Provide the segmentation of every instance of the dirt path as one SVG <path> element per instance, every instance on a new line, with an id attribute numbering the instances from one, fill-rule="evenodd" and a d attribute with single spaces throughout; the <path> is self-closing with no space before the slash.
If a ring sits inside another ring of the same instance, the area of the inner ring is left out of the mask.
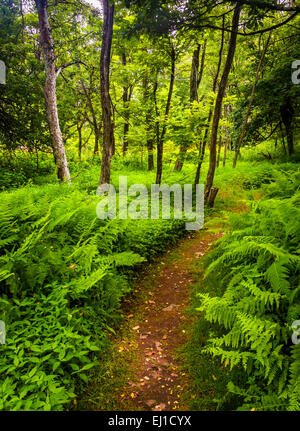
<path id="1" fill-rule="evenodd" d="M 187 336 L 184 326 L 192 323 L 185 313 L 191 295 L 190 286 L 192 282 L 192 265 L 207 252 L 212 242 L 222 235 L 202 230 L 191 234 L 182 240 L 174 250 L 168 253 L 150 267 L 146 275 L 138 281 L 135 293 L 135 298 L 128 300 L 125 312 L 129 323 L 129 331 L 124 338 L 117 342 L 115 348 L 118 352 L 129 365 L 131 377 L 123 388 L 117 388 L 121 410 L 188 410 L 181 398 L 188 384 L 188 376 L 180 371 L 180 361 L 175 353 L 187 340 Z M 114 375 L 116 370 L 112 370 Z"/>

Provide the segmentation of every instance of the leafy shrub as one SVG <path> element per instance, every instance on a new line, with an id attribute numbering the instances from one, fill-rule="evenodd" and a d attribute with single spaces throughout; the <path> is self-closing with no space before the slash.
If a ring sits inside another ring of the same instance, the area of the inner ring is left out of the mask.
<path id="1" fill-rule="evenodd" d="M 90 341 L 91 335 L 83 332 L 81 327 L 84 327 L 83 314 L 77 308 L 70 309 L 69 302 L 67 298 L 68 290 L 55 286 L 51 286 L 52 289 L 48 295 L 42 294 L 21 299 L 2 297 L 0 301 L 0 308 L 5 320 L 8 329 L 5 346 L 1 346 L 0 372 L 2 377 L 0 383 L 0 410 L 59 410 L 74 397 L 74 376 L 77 375 L 86 381 L 85 371 L 94 365 L 88 353 L 100 349 L 97 345 Z"/>
<path id="2" fill-rule="evenodd" d="M 20 187 L 26 185 L 29 181 L 35 182 L 36 179 L 39 179 L 39 176 L 43 177 L 48 174 L 54 172 L 54 170 L 52 158 L 45 154 L 41 154 L 39 157 L 39 164 L 37 168 L 35 155 L 27 154 L 20 152 L 16 152 L 12 158 L 4 153 L 0 158 L 0 190 L 7 190 L 7 189 Z"/>
<path id="3" fill-rule="evenodd" d="M 1 168 L 0 175 L 0 190 L 4 190 L 10 188 L 16 188 L 24 185 L 27 181 L 27 179 L 25 175 L 22 171 L 20 172 L 13 172 L 9 169 L 7 169 Z"/>

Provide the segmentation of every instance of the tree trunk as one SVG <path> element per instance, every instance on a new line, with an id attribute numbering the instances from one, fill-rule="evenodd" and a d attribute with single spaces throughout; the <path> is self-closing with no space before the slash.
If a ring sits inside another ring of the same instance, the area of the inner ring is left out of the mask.
<path id="1" fill-rule="evenodd" d="M 55 58 L 54 42 L 51 33 L 48 17 L 48 4 L 47 0 L 34 0 L 37 8 L 39 21 L 40 43 L 42 49 L 45 72 L 45 86 L 44 91 L 46 108 L 48 125 L 52 141 L 53 153 L 57 171 L 57 177 L 61 182 L 66 181 L 70 182 L 70 175 L 61 131 L 59 123 L 56 94 L 56 81 Z"/>
<path id="2" fill-rule="evenodd" d="M 223 162 L 223 166 L 224 168 L 226 164 L 227 148 L 227 141 L 225 141 L 224 146 L 224 151 Z"/>
<path id="3" fill-rule="evenodd" d="M 214 206 L 214 202 L 219 189 L 216 187 L 211 187 L 208 197 L 207 202 L 207 206 L 212 207 Z"/>
<path id="4" fill-rule="evenodd" d="M 148 171 L 152 171 L 154 169 L 154 165 L 153 148 L 153 138 L 149 137 L 147 140 L 147 144 L 148 158 Z M 150 134 L 152 132 L 152 128 L 151 130 Z"/>
<path id="5" fill-rule="evenodd" d="M 128 103 L 130 100 L 129 94 L 128 89 L 129 91 L 129 87 L 128 85 L 123 87 L 123 94 L 122 98 L 123 98 L 124 118 L 125 120 L 123 132 L 123 156 L 125 156 L 127 152 L 128 148 L 128 140 L 129 124 L 129 120 Z M 126 54 L 122 52 L 122 62 L 123 66 L 126 66 Z"/>
<path id="6" fill-rule="evenodd" d="M 82 128 L 83 124 L 81 124 L 77 123 L 78 139 L 78 153 L 79 161 L 81 161 L 82 147 Z"/>
<path id="7" fill-rule="evenodd" d="M 259 77 L 259 75 L 264 58 L 269 44 L 272 32 L 270 32 L 266 43 L 261 56 L 256 72 L 255 80 L 253 85 L 251 94 L 246 114 L 242 124 L 242 128 L 241 132 L 236 149 L 234 158 L 233 163 L 233 168 L 237 167 L 236 166 L 237 160 L 239 153 L 243 140 L 245 133 L 247 125 L 248 119 L 251 109 L 254 98 L 256 88 Z"/>
<path id="8" fill-rule="evenodd" d="M 205 58 L 206 52 L 206 48 L 207 40 L 205 39 L 202 47 L 202 51 L 201 62 L 200 68 L 197 79 L 197 92 L 199 88 L 202 78 L 204 69 Z M 199 99 L 199 95 L 197 93 L 197 100 Z"/>
<path id="9" fill-rule="evenodd" d="M 99 153 L 99 136 L 101 127 L 98 123 L 92 100 L 84 82 L 82 78 L 81 81 L 81 86 L 83 90 L 86 97 L 90 112 L 91 112 L 92 118 L 92 122 L 94 130 L 94 147 L 93 154 L 96 155 Z"/>
<path id="10" fill-rule="evenodd" d="M 100 184 L 110 183 L 111 161 L 114 149 L 114 133 L 109 85 L 109 76 L 110 60 L 113 31 L 114 9 L 114 4 L 110 5 L 110 0 L 102 0 L 103 10 L 103 31 L 101 52 L 100 61 L 100 87 L 102 111 L 103 127 L 103 144 L 101 166 Z"/>
<path id="11" fill-rule="evenodd" d="M 193 52 L 192 62 L 190 76 L 190 102 L 192 105 L 193 101 L 198 100 L 198 85 L 199 65 L 199 59 L 201 46 L 198 44 L 196 49 Z"/>
<path id="12" fill-rule="evenodd" d="M 95 139 L 94 142 L 94 146 L 93 155 L 95 156 L 99 154 L 99 137 L 100 133 L 98 129 L 96 132 L 95 130 L 94 139 Z"/>
<path id="13" fill-rule="evenodd" d="M 150 104 L 149 85 L 149 80 L 147 74 L 143 82 L 144 92 L 143 97 L 144 101 L 144 105 L 146 108 L 145 122 L 146 126 L 146 144 L 148 156 L 148 172 L 154 169 L 153 146 L 154 137 L 154 133 L 152 121 L 153 121 L 152 112 L 153 107 L 151 102 Z M 156 92 L 156 85 L 154 89 Z"/>
<path id="14" fill-rule="evenodd" d="M 202 48 L 201 65 L 199 71 L 199 61 L 200 49 L 201 47 L 199 43 L 194 51 L 193 56 L 190 77 L 190 103 L 192 107 L 193 101 L 198 101 L 198 89 L 202 78 L 204 67 L 205 56 L 206 50 L 206 40 L 205 40 Z M 186 152 L 186 148 L 185 144 L 181 144 L 180 147 L 179 154 L 176 161 L 174 168 L 175 171 L 181 171 L 184 161 Z"/>
<path id="15" fill-rule="evenodd" d="M 281 120 L 279 124 L 281 137 L 283 148 L 285 156 L 287 153 L 285 145 L 284 136 L 282 128 L 282 123 Z"/>
<path id="16" fill-rule="evenodd" d="M 166 105 L 164 118 L 164 122 L 161 134 L 157 142 L 157 164 L 156 181 L 156 185 L 161 183 L 162 172 L 163 156 L 163 148 L 164 140 L 166 132 L 168 118 L 170 109 L 173 90 L 175 78 L 175 50 L 172 45 L 171 52 L 171 71 L 169 87 L 168 96 Z"/>
<path id="17" fill-rule="evenodd" d="M 190 77 L 190 104 L 192 105 L 193 101 L 199 100 L 198 99 L 198 81 L 199 65 L 199 61 L 200 49 L 201 47 L 199 43 L 193 53 Z M 184 161 L 184 157 L 186 153 L 186 144 L 182 143 L 179 150 L 179 154 L 176 160 L 174 168 L 174 171 L 181 171 Z"/>
<path id="18" fill-rule="evenodd" d="M 204 159 L 206 146 L 207 142 L 209 129 L 211 121 L 213 109 L 213 103 L 212 101 L 210 108 L 206 127 L 203 141 L 199 148 L 199 159 L 196 172 L 194 184 L 199 184 L 202 165 Z M 213 92 L 215 93 L 216 92 L 218 80 L 222 62 L 222 58 L 224 45 L 225 27 L 225 18 L 223 15 L 222 35 L 221 39 L 221 43 L 219 53 L 219 57 L 216 74 L 215 75 L 213 83 Z"/>
<path id="19" fill-rule="evenodd" d="M 222 103 L 226 88 L 228 78 L 233 60 L 236 46 L 237 34 L 239 22 L 239 18 L 241 10 L 240 4 L 238 3 L 235 8 L 232 20 L 232 32 L 230 36 L 228 51 L 227 57 L 219 87 L 215 105 L 212 128 L 211 140 L 210 149 L 210 155 L 209 166 L 204 193 L 205 203 L 209 206 L 211 205 L 210 192 L 213 185 L 214 176 L 216 165 L 216 150 L 218 127 L 221 114 L 222 107 Z"/>
<path id="20" fill-rule="evenodd" d="M 284 125 L 286 130 L 287 140 L 287 144 L 288 152 L 289 156 L 293 154 L 294 152 L 293 131 L 292 126 L 294 111 L 290 99 L 288 99 L 284 105 L 280 106 L 280 110 L 282 121 Z"/>
<path id="21" fill-rule="evenodd" d="M 124 125 L 123 136 L 123 155 L 124 157 L 127 153 L 128 147 L 128 137 L 129 127 L 129 123 L 126 121 Z"/>

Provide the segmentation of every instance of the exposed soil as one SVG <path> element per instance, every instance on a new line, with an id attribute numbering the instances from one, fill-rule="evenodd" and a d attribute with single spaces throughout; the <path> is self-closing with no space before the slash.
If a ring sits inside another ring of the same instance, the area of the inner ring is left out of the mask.
<path id="1" fill-rule="evenodd" d="M 171 410 L 186 410 L 182 396 L 189 383 L 188 378 L 180 369 L 181 364 L 176 351 L 187 342 L 187 332 L 184 327 L 190 326 L 192 322 L 185 312 L 189 304 L 191 295 L 190 288 L 192 281 L 192 265 L 206 253 L 212 244 L 223 233 L 214 233 L 202 230 L 190 234 L 180 242 L 174 250 L 169 252 L 150 267 L 149 272 L 138 281 L 136 291 L 136 298 L 129 301 L 127 307 L 127 321 L 134 320 L 126 337 L 118 342 L 116 346 L 121 355 L 125 355 L 125 360 L 131 361 L 129 366 L 133 377 L 129 380 L 127 385 L 119 390 L 122 410 L 150 410 L 154 411 Z M 142 295 L 142 302 L 137 300 L 138 295 Z M 138 315 L 138 319 L 133 318 Z"/>

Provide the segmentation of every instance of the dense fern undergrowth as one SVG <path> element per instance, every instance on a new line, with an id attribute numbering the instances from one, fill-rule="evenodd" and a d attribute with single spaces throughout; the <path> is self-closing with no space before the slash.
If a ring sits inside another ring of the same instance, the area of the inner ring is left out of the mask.
<path id="1" fill-rule="evenodd" d="M 1 194 L 0 209 L 0 280 L 1 284 L 0 317 L 6 324 L 7 331 L 6 344 L 1 346 L 0 369 L 0 410 L 60 410 L 66 407 L 74 397 L 80 380 L 87 384 L 88 378 L 86 372 L 96 364 L 107 344 L 107 335 L 120 321 L 119 305 L 121 300 L 132 288 L 133 270 L 146 260 L 151 259 L 183 234 L 184 224 L 181 220 L 103 221 L 96 218 L 97 196 L 81 192 L 76 186 L 45 185 L 41 186 L 29 186 Z"/>
<path id="2" fill-rule="evenodd" d="M 33 162 L 21 160 L 23 182 L 10 173 L 0 200 L 0 320 L 5 321 L 7 331 L 6 344 L 1 346 L 0 369 L 0 410 L 68 410 L 89 382 L 89 370 L 97 365 L 108 346 L 109 333 L 115 332 L 122 321 L 120 306 L 123 298 L 131 293 L 137 269 L 162 252 L 186 232 L 183 220 L 120 220 L 102 221 L 96 218 L 95 208 L 98 201 L 95 190 L 99 174 L 99 163 L 83 162 L 75 172 L 72 185 L 57 185 L 46 156 L 40 163 L 38 176 Z M 233 172 L 230 166 L 218 169 L 215 183 L 221 188 L 215 211 L 221 211 L 240 198 L 240 190 L 256 190 L 264 186 L 269 199 L 253 205 L 251 212 L 232 216 L 228 233 L 216 250 L 209 255 L 208 277 L 212 274 L 217 277 L 222 296 L 211 298 L 207 295 L 202 296 L 201 308 L 209 321 L 213 322 L 212 331 L 219 328 L 206 347 L 207 352 L 221 357 L 234 367 L 244 364 L 249 373 L 249 381 L 237 388 L 236 381 L 228 388 L 232 391 L 245 393 L 244 405 L 265 404 L 272 395 L 272 404 L 298 408 L 297 393 L 299 389 L 299 350 L 289 344 L 290 324 L 299 317 L 297 305 L 298 295 L 298 253 L 299 227 L 297 223 L 299 196 L 295 191 L 298 179 L 293 163 L 273 164 L 253 161 L 240 162 L 239 169 Z M 154 175 L 139 167 L 138 161 L 116 160 L 113 172 L 113 182 L 117 187 L 119 174 L 128 176 L 128 184 L 141 183 L 148 185 L 154 182 Z M 182 172 L 176 173 L 166 165 L 163 183 L 193 182 L 194 171 L 187 162 Z"/>
<path id="3" fill-rule="evenodd" d="M 226 234 L 216 242 L 216 247 L 204 259 L 205 275 L 197 295 L 197 310 L 201 312 L 201 317 L 194 329 L 194 338 L 200 340 L 197 355 L 189 364 L 195 376 L 201 376 L 204 361 L 222 364 L 218 378 L 222 380 L 213 409 L 227 409 L 228 404 L 240 410 L 300 410 L 300 344 L 293 344 L 291 337 L 293 332 L 292 323 L 300 319 L 300 260 L 299 251 L 300 229 L 300 171 L 289 164 L 284 170 L 278 167 L 275 180 L 262 186 L 263 199 L 249 202 L 247 212 L 230 214 L 224 226 Z M 206 332 L 205 340 L 198 330 L 203 332 L 204 327 Z M 216 366 L 209 365 L 210 368 L 216 370 Z"/>

